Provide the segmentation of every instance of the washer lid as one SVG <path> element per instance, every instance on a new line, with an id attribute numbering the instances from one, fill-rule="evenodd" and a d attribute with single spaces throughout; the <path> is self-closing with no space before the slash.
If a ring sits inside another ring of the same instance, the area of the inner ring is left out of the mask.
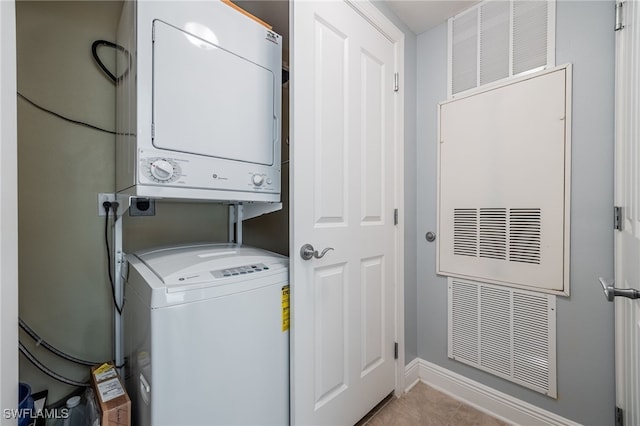
<path id="1" fill-rule="evenodd" d="M 268 272 L 272 270 L 280 270 L 288 265 L 288 259 L 280 255 L 260 249 L 232 244 L 199 244 L 167 247 L 138 252 L 134 254 L 168 287 L 177 287 L 205 282 L 210 283 L 220 280 L 225 280 Z"/>

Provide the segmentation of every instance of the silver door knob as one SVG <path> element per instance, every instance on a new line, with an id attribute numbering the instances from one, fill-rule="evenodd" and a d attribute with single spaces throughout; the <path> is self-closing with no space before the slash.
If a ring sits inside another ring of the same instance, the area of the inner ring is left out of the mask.
<path id="1" fill-rule="evenodd" d="M 614 288 L 614 281 L 609 281 L 601 277 L 599 280 L 603 288 L 604 293 L 607 300 L 611 302 L 616 297 L 626 297 L 632 299 L 636 299 L 640 298 L 640 291 L 633 289 L 624 289 Z"/>
<path id="2" fill-rule="evenodd" d="M 300 254 L 303 260 L 309 260 L 313 258 L 319 259 L 323 257 L 329 251 L 334 249 L 330 247 L 326 248 L 320 253 L 316 250 L 314 248 L 311 244 L 304 244 L 300 250 Z"/>

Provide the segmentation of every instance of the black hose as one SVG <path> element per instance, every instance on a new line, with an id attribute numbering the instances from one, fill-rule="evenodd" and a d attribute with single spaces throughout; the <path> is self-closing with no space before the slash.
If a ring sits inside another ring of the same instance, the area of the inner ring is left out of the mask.
<path id="1" fill-rule="evenodd" d="M 80 359 L 67 354 L 58 349 L 54 347 L 44 340 L 34 331 L 19 317 L 19 326 L 31 337 L 35 340 L 38 346 L 42 346 L 46 349 L 58 356 L 67 360 L 75 363 L 81 365 L 87 366 L 91 366 L 98 365 L 99 363 Z"/>
<path id="2" fill-rule="evenodd" d="M 77 120 L 69 118 L 57 113 L 42 106 L 36 103 L 18 91 L 17 93 L 18 96 L 36 108 L 42 111 L 52 115 L 70 123 L 83 126 L 92 129 L 111 134 L 116 135 L 131 135 L 129 134 L 120 133 L 110 130 L 106 129 L 87 123 Z"/>
<path id="3" fill-rule="evenodd" d="M 22 354 L 35 366 L 44 373 L 54 379 L 66 384 L 74 386 L 83 387 L 88 387 L 90 383 L 86 382 L 80 382 L 67 378 L 56 373 L 48 368 L 34 357 L 24 346 L 21 341 L 19 344 L 19 349 Z"/>
<path id="4" fill-rule="evenodd" d="M 122 46 L 112 42 L 105 40 L 97 40 L 92 43 L 92 55 L 94 59 L 103 72 L 107 75 L 112 82 L 117 84 L 128 75 L 132 62 L 132 57 L 129 51 Z M 100 58 L 97 52 L 97 48 L 102 45 L 113 48 L 122 52 L 127 55 L 128 63 L 127 67 L 121 76 L 117 77 L 112 73 L 109 70 L 104 64 Z"/>

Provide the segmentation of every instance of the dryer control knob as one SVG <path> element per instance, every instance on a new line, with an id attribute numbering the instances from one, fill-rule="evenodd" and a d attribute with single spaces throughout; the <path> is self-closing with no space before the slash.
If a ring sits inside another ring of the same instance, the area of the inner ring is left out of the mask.
<path id="1" fill-rule="evenodd" d="M 166 181 L 172 178 L 174 174 L 174 168 L 172 164 L 168 161 L 164 160 L 156 160 L 150 164 L 150 169 L 152 176 L 156 179 L 160 181 Z"/>
<path id="2" fill-rule="evenodd" d="M 256 174 L 255 173 L 252 177 L 252 181 L 255 186 L 261 186 L 264 182 L 264 176 Z"/>

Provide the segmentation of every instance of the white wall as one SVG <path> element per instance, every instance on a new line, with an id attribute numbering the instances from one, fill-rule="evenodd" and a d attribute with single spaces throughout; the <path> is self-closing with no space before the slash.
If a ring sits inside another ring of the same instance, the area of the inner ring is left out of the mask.
<path id="1" fill-rule="evenodd" d="M 598 280 L 599 276 L 613 276 L 613 236 L 611 212 L 613 203 L 613 160 L 614 62 L 613 1 L 577 1 L 557 0 L 556 64 L 573 63 L 573 103 L 571 229 L 571 298 L 558 297 L 557 316 L 558 399 L 554 400 L 447 358 L 447 289 L 445 277 L 435 276 L 435 245 L 420 237 L 417 242 L 418 262 L 418 356 L 433 363 L 520 399 L 580 423 L 598 425 L 612 424 L 614 408 L 614 375 L 613 304 L 605 302 Z M 417 88 L 418 140 L 417 162 L 418 234 L 436 230 L 436 128 L 437 103 L 446 99 L 447 45 L 447 28 L 445 24 L 418 36 L 418 84 Z"/>
<path id="2" fill-rule="evenodd" d="M 0 367 L 0 409 L 17 408 L 18 388 L 18 358 L 17 343 L 18 335 L 17 319 L 18 313 L 17 304 L 18 298 L 17 215 L 16 99 L 15 2 L 11 1 L 0 1 L 0 197 Z M 15 419 L 7 419 L 0 413 L 2 417 L 1 423 L 9 425 L 16 424 Z"/>

